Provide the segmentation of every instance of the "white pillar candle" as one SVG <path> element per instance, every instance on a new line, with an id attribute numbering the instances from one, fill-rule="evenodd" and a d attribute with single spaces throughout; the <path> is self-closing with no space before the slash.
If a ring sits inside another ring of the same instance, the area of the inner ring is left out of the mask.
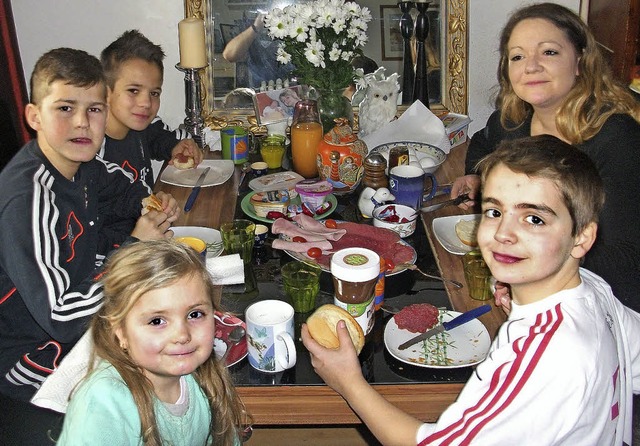
<path id="1" fill-rule="evenodd" d="M 205 47 L 205 39 L 204 20 L 193 17 L 182 19 L 178 24 L 179 38 L 180 64 L 182 68 L 201 68 L 208 65 Z"/>

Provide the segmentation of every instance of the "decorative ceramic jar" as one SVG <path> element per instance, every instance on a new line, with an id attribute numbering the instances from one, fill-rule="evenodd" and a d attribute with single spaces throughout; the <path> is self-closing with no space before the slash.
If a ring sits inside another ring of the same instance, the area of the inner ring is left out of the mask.
<path id="1" fill-rule="evenodd" d="M 346 119 L 338 119 L 333 129 L 326 133 L 318 145 L 317 165 L 319 176 L 333 185 L 333 193 L 337 195 L 344 195 L 355 191 L 359 184 L 364 170 L 363 163 L 368 151 L 366 144 L 354 134 Z"/>

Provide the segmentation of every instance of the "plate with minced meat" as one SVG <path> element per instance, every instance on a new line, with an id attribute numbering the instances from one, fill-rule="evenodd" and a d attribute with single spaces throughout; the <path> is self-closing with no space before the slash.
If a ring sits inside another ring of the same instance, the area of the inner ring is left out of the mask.
<path id="1" fill-rule="evenodd" d="M 397 314 L 388 321 L 384 333 L 384 340 L 385 346 L 391 355 L 398 360 L 415 366 L 433 368 L 455 368 L 475 365 L 483 360 L 487 355 L 491 342 L 487 329 L 479 320 L 475 319 L 451 330 L 443 332 L 415 344 L 404 350 L 399 350 L 398 346 L 419 334 L 442 322 L 449 321 L 462 313 L 454 311 L 439 309 L 430 304 L 423 304 L 407 305 Z"/>

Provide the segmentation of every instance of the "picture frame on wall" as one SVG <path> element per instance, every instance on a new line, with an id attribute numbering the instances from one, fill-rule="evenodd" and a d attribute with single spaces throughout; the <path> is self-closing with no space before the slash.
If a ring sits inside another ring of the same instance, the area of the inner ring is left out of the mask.
<path id="1" fill-rule="evenodd" d="M 302 85 L 296 85 L 285 88 L 256 93 L 254 97 L 254 103 L 258 124 L 262 125 L 285 121 L 293 116 L 293 108 L 296 102 L 302 99 Z"/>
<path id="2" fill-rule="evenodd" d="M 404 43 L 400 28 L 400 20 L 402 13 L 397 5 L 380 5 L 381 42 L 382 60 L 402 60 Z"/>

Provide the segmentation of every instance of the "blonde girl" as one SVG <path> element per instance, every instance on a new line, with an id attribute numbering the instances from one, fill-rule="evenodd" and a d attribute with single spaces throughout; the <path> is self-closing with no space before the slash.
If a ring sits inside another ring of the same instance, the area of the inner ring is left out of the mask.
<path id="1" fill-rule="evenodd" d="M 246 411 L 236 392 L 227 369 L 213 354 L 215 324 L 214 313 L 219 307 L 218 297 L 205 266 L 196 251 L 170 240 L 150 242 L 140 242 L 121 248 L 110 258 L 103 278 L 104 290 L 104 305 L 92 321 L 91 328 L 95 348 L 89 372 L 72 397 L 58 444 L 85 444 L 178 445 L 240 445 L 239 429 L 247 419 Z"/>

